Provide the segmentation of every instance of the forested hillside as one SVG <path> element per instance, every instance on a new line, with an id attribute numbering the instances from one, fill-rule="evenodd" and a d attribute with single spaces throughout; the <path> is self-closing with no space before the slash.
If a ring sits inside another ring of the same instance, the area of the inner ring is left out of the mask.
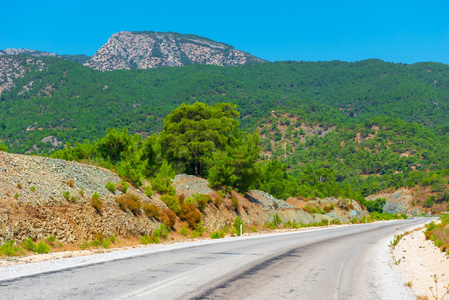
<path id="1" fill-rule="evenodd" d="M 220 102 L 235 103 L 241 115 L 240 122 L 243 129 L 254 130 L 260 119 L 269 117 L 272 110 L 280 110 L 298 115 L 308 122 L 331 126 L 355 125 L 367 119 L 383 115 L 426 126 L 436 135 L 446 134 L 449 114 L 449 66 L 436 63 L 422 63 L 411 65 L 386 63 L 379 60 L 370 60 L 352 63 L 335 61 L 329 62 L 282 62 L 233 67 L 194 65 L 177 68 L 165 67 L 147 70 L 120 70 L 112 72 L 100 72 L 81 65 L 58 58 L 32 58 L 42 60 L 48 68 L 44 70 L 33 70 L 15 81 L 16 87 L 2 93 L 0 100 L 0 138 L 12 152 L 46 153 L 54 147 L 48 142 L 40 142 L 44 137 L 53 136 L 63 143 L 96 139 L 105 134 L 107 128 L 127 128 L 144 136 L 161 130 L 163 118 L 182 103 L 190 104 L 197 101 L 211 104 Z"/>

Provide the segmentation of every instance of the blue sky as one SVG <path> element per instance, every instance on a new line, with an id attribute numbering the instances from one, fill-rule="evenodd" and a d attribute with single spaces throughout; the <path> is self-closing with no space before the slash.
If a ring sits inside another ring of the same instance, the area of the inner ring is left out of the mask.
<path id="1" fill-rule="evenodd" d="M 65 54 L 83 54 L 92 55 L 115 33 L 121 31 L 170 31 L 195 34 L 232 45 L 236 48 L 271 61 L 284 60 L 324 61 L 333 60 L 354 61 L 372 58 L 393 62 L 412 63 L 422 61 L 434 61 L 449 64 L 449 1 L 398 1 L 394 0 L 362 1 L 350 0 L 332 1 L 326 0 L 304 1 L 233 1 L 116 1 L 30 1 L 4 1 L 0 21 L 0 49 L 11 48 L 26 48 Z"/>

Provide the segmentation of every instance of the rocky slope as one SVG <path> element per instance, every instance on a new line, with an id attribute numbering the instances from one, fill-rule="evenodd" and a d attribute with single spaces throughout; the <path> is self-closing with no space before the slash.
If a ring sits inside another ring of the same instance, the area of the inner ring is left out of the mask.
<path id="1" fill-rule="evenodd" d="M 17 78 L 22 78 L 32 69 L 39 71 L 43 71 L 47 68 L 46 64 L 40 59 L 38 58 L 26 56 L 18 56 L 11 52 L 11 55 L 3 55 L 1 51 L 14 50 L 23 50 L 21 49 L 8 49 L 0 51 L 0 94 L 4 91 L 9 91 L 13 87 L 15 87 L 15 82 Z M 32 87 L 32 82 L 31 81 L 28 86 L 23 87 L 25 91 Z"/>
<path id="2" fill-rule="evenodd" d="M 6 240 L 22 241 L 28 237 L 38 240 L 54 234 L 59 242 L 79 244 L 86 239 L 91 240 L 99 233 L 121 237 L 139 237 L 144 234 L 149 234 L 160 225 L 157 220 L 147 217 L 141 209 L 135 214 L 128 210 L 121 210 L 116 200 L 117 196 L 123 195 L 121 191 L 111 192 L 105 186 L 107 182 L 117 183 L 121 180 L 116 174 L 99 167 L 43 157 L 18 155 L 0 152 L 0 243 Z M 251 191 L 244 196 L 233 191 L 224 197 L 222 203 L 211 201 L 206 207 L 202 215 L 203 222 L 208 231 L 214 231 L 231 224 L 237 216 L 241 217 L 247 225 L 261 225 L 272 220 L 277 212 L 284 222 L 290 220 L 299 223 L 319 222 L 324 219 L 337 219 L 344 222 L 356 216 L 361 217 L 368 213 L 354 201 L 348 200 L 327 199 L 310 201 L 307 204 L 313 207 L 335 204 L 335 208 L 326 214 L 312 214 L 294 203 L 290 204 L 259 191 Z M 205 179 L 184 175 L 178 175 L 173 182 L 179 196 L 183 194 L 187 197 L 197 193 L 209 195 L 213 200 L 220 196 L 215 191 L 210 189 Z M 152 203 L 161 208 L 167 208 L 158 195 L 154 195 L 150 198 L 145 195 L 142 190 L 131 186 L 127 193 L 138 198 L 144 203 Z M 90 201 L 94 193 L 98 193 L 104 205 L 98 210 L 93 207 Z M 231 197 L 238 198 L 238 207 L 232 204 Z M 178 218 L 176 229 L 180 228 L 183 224 Z"/>
<path id="3" fill-rule="evenodd" d="M 446 211 L 449 207 L 446 201 L 437 200 L 442 197 L 442 193 L 433 191 L 430 187 L 417 186 L 414 188 L 410 188 L 402 187 L 396 190 L 391 188 L 379 192 L 366 197 L 367 200 L 374 200 L 378 198 L 385 198 L 386 202 L 384 206 L 384 212 L 399 213 L 404 213 L 413 215 L 430 212 L 433 214 L 440 213 Z M 425 203 L 428 198 L 433 200 L 431 205 L 426 205 Z M 446 189 L 449 188 L 447 185 Z"/>
<path id="4" fill-rule="evenodd" d="M 91 67 L 98 70 L 107 71 L 122 69 L 145 69 L 163 66 L 181 66 L 191 64 L 209 64 L 221 66 L 232 66 L 263 62 L 265 61 L 242 51 L 234 49 L 232 46 L 222 43 L 217 42 L 198 36 L 181 34 L 169 32 L 132 32 L 124 31 L 112 35 L 108 42 L 99 49 L 84 65 Z"/>

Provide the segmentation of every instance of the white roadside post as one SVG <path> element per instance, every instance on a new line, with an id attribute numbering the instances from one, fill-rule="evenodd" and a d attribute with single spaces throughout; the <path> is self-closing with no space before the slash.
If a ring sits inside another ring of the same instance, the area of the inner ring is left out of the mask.
<path id="1" fill-rule="evenodd" d="M 240 224 L 240 236 L 242 236 L 242 224 Z"/>

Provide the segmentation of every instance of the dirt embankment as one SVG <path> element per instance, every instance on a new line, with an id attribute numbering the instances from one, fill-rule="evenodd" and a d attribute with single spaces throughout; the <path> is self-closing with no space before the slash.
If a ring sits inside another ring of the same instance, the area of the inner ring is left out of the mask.
<path id="1" fill-rule="evenodd" d="M 99 167 L 43 157 L 18 155 L 0 152 L 0 241 L 13 240 L 20 242 L 29 237 L 35 240 L 43 239 L 54 233 L 58 242 L 78 244 L 86 239 L 92 240 L 96 234 L 102 233 L 106 236 L 114 235 L 121 238 L 139 237 L 144 234 L 151 234 L 160 224 L 157 220 L 147 217 L 141 209 L 135 214 L 128 210 L 122 211 L 115 198 L 122 195 L 121 191 L 111 192 L 105 186 L 107 182 L 118 183 L 121 179 L 111 171 Z M 202 220 L 208 231 L 214 231 L 231 224 L 237 216 L 241 217 L 248 226 L 265 224 L 271 220 L 277 212 L 283 221 L 294 221 L 298 223 L 308 223 L 319 222 L 324 219 L 337 219 L 341 222 L 347 221 L 355 217 L 361 217 L 368 214 L 356 201 L 331 198 L 313 200 L 306 203 L 301 201 L 286 202 L 259 191 L 251 191 L 244 195 L 232 192 L 224 197 L 222 203 L 211 201 L 203 211 Z M 210 195 L 212 199 L 219 197 L 216 191 L 209 188 L 205 179 L 184 175 L 178 175 L 173 182 L 179 196 L 183 194 L 187 197 L 196 193 Z M 144 203 L 152 203 L 161 208 L 167 208 L 156 193 L 150 198 L 146 196 L 141 189 L 130 186 L 128 193 L 135 195 Z M 103 203 L 101 209 L 97 210 L 90 203 L 93 193 L 98 193 Z M 305 204 L 313 208 L 331 207 L 328 213 L 311 213 L 304 210 Z M 238 205 L 232 202 L 232 198 L 238 199 Z M 182 224 L 178 218 L 177 230 Z"/>

